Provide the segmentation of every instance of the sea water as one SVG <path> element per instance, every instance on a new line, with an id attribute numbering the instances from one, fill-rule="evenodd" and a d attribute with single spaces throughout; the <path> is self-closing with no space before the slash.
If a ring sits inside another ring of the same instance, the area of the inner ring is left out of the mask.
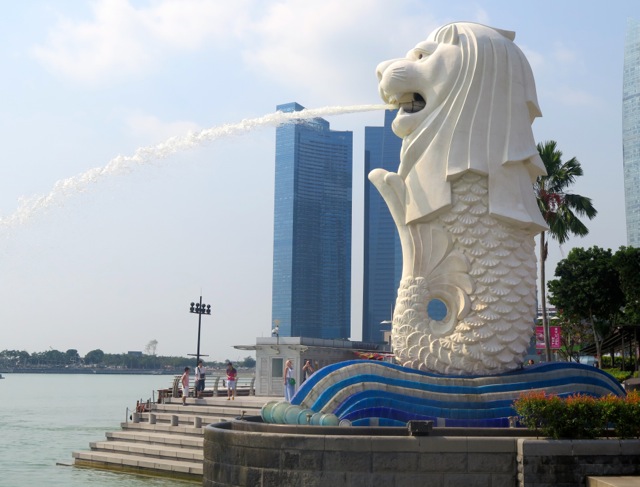
<path id="1" fill-rule="evenodd" d="M 93 441 L 104 441 L 106 432 L 120 430 L 120 423 L 126 420 L 127 409 L 135 408 L 136 400 L 153 398 L 153 391 L 170 387 L 173 376 L 167 375 L 42 374 L 4 374 L 5 379 L 0 380 L 0 487 L 40 486 L 79 487 L 83 486 L 98 487 L 164 487 L 195 484 L 175 480 L 141 476 L 77 467 L 73 467 L 72 451 L 90 450 L 89 443 Z"/>

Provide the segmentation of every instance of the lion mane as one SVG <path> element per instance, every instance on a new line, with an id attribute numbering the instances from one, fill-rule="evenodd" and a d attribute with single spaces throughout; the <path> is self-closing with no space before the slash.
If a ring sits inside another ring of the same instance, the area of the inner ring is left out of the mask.
<path id="1" fill-rule="evenodd" d="M 531 128 L 532 121 L 541 115 L 536 94 L 535 83 L 530 66 L 521 50 L 513 43 L 514 33 L 474 23 L 460 22 L 446 25 L 433 32 L 428 40 L 457 46 L 461 59 L 459 72 L 448 74 L 457 78 L 444 102 L 415 131 L 404 138 L 398 175 L 406 181 L 406 223 L 431 220 L 451 206 L 451 193 L 450 182 L 470 171 L 488 176 L 489 185 L 489 213 L 534 234 L 547 228 L 538 208 L 531 185 L 538 176 L 546 174 L 545 168 L 539 156 Z"/>

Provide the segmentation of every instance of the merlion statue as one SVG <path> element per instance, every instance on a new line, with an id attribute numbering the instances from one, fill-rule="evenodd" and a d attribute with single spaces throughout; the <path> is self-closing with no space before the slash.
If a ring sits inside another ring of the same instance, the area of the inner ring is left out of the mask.
<path id="1" fill-rule="evenodd" d="M 519 368 L 533 335 L 536 312 L 536 261 L 533 236 L 547 228 L 538 208 L 532 183 L 546 171 L 537 150 L 530 125 L 540 114 L 532 71 L 522 51 L 513 43 L 514 33 L 463 21 L 439 28 L 402 58 L 383 62 L 377 68 L 380 93 L 385 102 L 400 106 L 392 130 L 403 139 L 400 164 L 397 173 L 376 169 L 368 175 L 387 203 L 399 231 L 403 255 L 403 270 L 393 317 L 392 342 L 397 360 L 406 367 L 452 375 L 489 375 Z M 435 302 L 441 312 L 431 312 Z"/>

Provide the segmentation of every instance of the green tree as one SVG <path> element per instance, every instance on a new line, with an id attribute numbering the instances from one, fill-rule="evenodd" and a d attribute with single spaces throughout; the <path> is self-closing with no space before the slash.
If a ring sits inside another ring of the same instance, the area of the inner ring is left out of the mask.
<path id="1" fill-rule="evenodd" d="M 52 366 L 58 366 L 66 364 L 67 357 L 65 353 L 55 349 L 51 349 L 46 351 L 32 354 L 32 358 L 34 358 L 39 365 Z"/>
<path id="2" fill-rule="evenodd" d="M 103 351 L 99 349 L 96 349 L 89 352 L 85 355 L 84 360 L 85 364 L 90 365 L 96 365 L 102 363 L 105 355 Z"/>
<path id="3" fill-rule="evenodd" d="M 30 356 L 28 352 L 24 351 L 12 350 L 3 350 L 0 354 L 0 362 L 5 366 L 24 366 L 28 364 Z"/>
<path id="4" fill-rule="evenodd" d="M 256 361 L 252 356 L 248 356 L 244 358 L 244 359 L 241 363 L 243 367 L 250 368 L 251 368 L 255 367 L 256 363 Z"/>
<path id="5" fill-rule="evenodd" d="M 620 280 L 620 285 L 625 297 L 624 314 L 624 323 L 634 325 L 640 323 L 640 249 L 632 247 L 626 247 L 622 246 L 613 256 L 613 264 L 618 272 Z"/>
<path id="6" fill-rule="evenodd" d="M 605 250 L 595 246 L 589 249 L 576 248 L 572 249 L 566 259 L 559 262 L 555 272 L 556 279 L 549 282 L 548 286 L 551 293 L 550 302 L 567 315 L 588 322 L 591 328 L 599 360 L 601 360 L 601 347 L 603 338 L 609 331 L 620 314 L 620 309 L 624 303 L 624 297 L 620 284 L 619 275 L 613 264 L 612 253 L 610 249 Z"/>
<path id="7" fill-rule="evenodd" d="M 570 316 L 562 310 L 557 315 L 554 324 L 561 327 L 561 347 L 558 351 L 561 358 L 566 361 L 570 361 L 579 362 L 580 350 L 586 345 L 591 343 L 592 330 L 589 324 L 586 320 Z"/>
<path id="8" fill-rule="evenodd" d="M 155 356 L 158 344 L 157 340 L 154 339 L 149 341 L 145 347 L 145 352 L 148 356 L 149 355 Z"/>
<path id="9" fill-rule="evenodd" d="M 78 353 L 77 349 L 68 349 L 65 354 L 66 358 L 66 363 L 69 364 L 76 364 L 80 361 L 80 357 Z"/>
<path id="10" fill-rule="evenodd" d="M 551 140 L 537 144 L 537 149 L 546 169 L 547 175 L 538 177 L 534 187 L 539 208 L 549 228 L 548 232 L 551 238 L 555 239 L 561 245 L 567 241 L 570 235 L 583 236 L 588 235 L 588 229 L 577 216 L 584 216 L 593 219 L 598 212 L 593 206 L 590 198 L 566 192 L 568 188 L 574 184 L 576 178 L 583 175 L 583 171 L 578 160 L 574 157 L 564 163 L 562 159 L 562 152 L 557 149 L 557 142 Z M 547 257 L 547 251 L 546 232 L 540 232 L 540 280 L 542 319 L 545 337 L 546 360 L 550 362 L 551 356 L 548 320 L 546 306 L 546 287 L 545 264 Z"/>

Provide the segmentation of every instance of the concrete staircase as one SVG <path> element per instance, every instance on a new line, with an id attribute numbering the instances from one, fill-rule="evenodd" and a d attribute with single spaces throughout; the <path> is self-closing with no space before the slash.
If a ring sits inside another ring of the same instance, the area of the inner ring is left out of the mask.
<path id="1" fill-rule="evenodd" d="M 238 397 L 233 401 L 228 401 L 224 398 L 188 399 L 187 405 L 183 406 L 180 399 L 168 399 L 164 404 L 151 404 L 149 412 L 131 413 L 128 421 L 121 423 L 121 431 L 106 432 L 106 440 L 90 442 L 90 451 L 73 451 L 74 465 L 140 474 L 177 478 L 187 480 L 202 481 L 204 428 L 207 424 L 230 420 L 238 417 L 259 415 L 261 406 L 274 398 L 249 396 L 250 397 Z"/>

